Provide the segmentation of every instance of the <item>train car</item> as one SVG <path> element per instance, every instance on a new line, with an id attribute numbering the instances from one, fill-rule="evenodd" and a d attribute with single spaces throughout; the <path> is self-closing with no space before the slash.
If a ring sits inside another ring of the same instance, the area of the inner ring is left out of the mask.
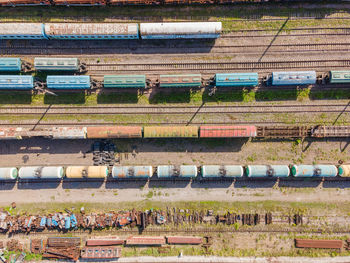
<path id="1" fill-rule="evenodd" d="M 112 171 L 112 177 L 116 179 L 145 179 L 150 178 L 153 174 L 153 170 L 152 166 L 113 166 Z"/>
<path id="2" fill-rule="evenodd" d="M 20 72 L 22 67 L 22 63 L 20 58 L 1 57 L 0 60 L 0 72 Z"/>
<path id="3" fill-rule="evenodd" d="M 201 74 L 183 74 L 181 75 L 160 75 L 158 82 L 159 82 L 159 87 L 162 88 L 185 88 L 183 87 L 190 88 L 197 88 L 202 86 L 202 79 Z"/>
<path id="4" fill-rule="evenodd" d="M 106 178 L 108 175 L 108 167 L 106 166 L 70 166 L 66 167 L 66 178 L 73 179 L 91 178 L 100 179 Z"/>
<path id="5" fill-rule="evenodd" d="M 86 127 L 51 127 L 49 133 L 49 137 L 53 139 L 86 139 L 87 129 Z"/>
<path id="6" fill-rule="evenodd" d="M 258 86 L 259 82 L 259 80 L 258 73 L 218 73 L 216 74 L 215 75 L 215 86 L 218 87 L 253 87 Z"/>
<path id="7" fill-rule="evenodd" d="M 0 39 L 45 39 L 47 38 L 45 34 L 44 24 L 40 23 L 0 23 Z"/>
<path id="8" fill-rule="evenodd" d="M 45 32 L 47 36 L 51 39 L 69 39 L 73 40 L 92 39 L 138 39 L 139 35 L 138 24 L 134 23 L 74 23 L 46 23 L 45 26 Z"/>
<path id="9" fill-rule="evenodd" d="M 47 88 L 50 89 L 71 90 L 81 90 L 90 89 L 90 76 L 84 76 L 86 75 L 78 76 L 66 76 L 68 75 L 62 76 L 56 76 L 50 75 L 52 76 L 47 76 Z"/>
<path id="10" fill-rule="evenodd" d="M 272 74 L 269 83 L 274 86 L 295 85 L 311 85 L 316 83 L 316 72 L 314 71 L 295 71 L 291 72 L 272 72 Z"/>
<path id="11" fill-rule="evenodd" d="M 226 138 L 247 137 L 256 137 L 257 135 L 257 129 L 255 126 L 251 125 L 252 126 L 201 126 L 199 127 L 200 133 L 199 137 L 202 138 Z"/>
<path id="12" fill-rule="evenodd" d="M 79 60 L 76 58 L 47 58 L 49 57 L 42 58 L 36 57 L 34 60 L 34 66 L 36 70 L 41 71 L 78 71 L 79 69 Z"/>
<path id="13" fill-rule="evenodd" d="M 110 5 L 160 5 L 162 2 L 162 0 L 110 0 L 108 1 Z"/>
<path id="14" fill-rule="evenodd" d="M 143 89 L 147 87 L 146 80 L 146 76 L 144 75 L 105 75 L 103 85 L 104 83 L 104 88 L 139 88 Z"/>
<path id="15" fill-rule="evenodd" d="M 13 167 L 4 167 L 0 168 L 0 181 L 3 180 L 16 180 L 17 176 L 18 176 L 18 172 L 17 168 Z"/>
<path id="16" fill-rule="evenodd" d="M 91 127 L 87 127 L 87 139 L 108 138 L 142 138 L 142 127 L 140 126 L 95 126 L 97 127 L 89 126 Z"/>
<path id="17" fill-rule="evenodd" d="M 28 180 L 35 179 L 60 179 L 62 178 L 64 174 L 64 170 L 62 166 L 50 166 L 46 167 L 38 166 L 34 166 L 32 167 L 22 167 L 19 169 L 19 173 L 18 175 L 19 179 L 30 179 Z"/>
<path id="18" fill-rule="evenodd" d="M 176 22 L 174 23 L 140 23 L 140 33 L 142 39 L 187 39 L 210 38 L 219 38 L 222 30 L 222 22 Z"/>
<path id="19" fill-rule="evenodd" d="M 311 130 L 311 137 L 323 138 L 327 138 L 334 137 L 332 138 L 346 137 L 350 137 L 350 126 L 335 126 L 317 125 L 319 126 L 312 127 Z"/>
<path id="20" fill-rule="evenodd" d="M 55 6 L 56 5 L 73 6 L 105 6 L 107 2 L 106 0 L 53 0 Z"/>
<path id="21" fill-rule="evenodd" d="M 196 126 L 147 126 L 145 127 L 144 128 L 144 138 L 197 138 L 198 136 L 198 127 Z"/>
<path id="22" fill-rule="evenodd" d="M 177 166 L 171 165 L 159 165 L 161 166 L 157 166 L 157 174 L 158 178 L 193 178 L 197 177 L 197 166 L 193 165 L 181 165 Z"/>
<path id="23" fill-rule="evenodd" d="M 293 165 L 291 169 L 292 175 L 295 177 L 336 177 L 338 173 L 338 168 L 334 165 Z"/>
<path id="24" fill-rule="evenodd" d="M 203 165 L 201 171 L 202 169 L 202 177 L 205 178 L 226 178 L 243 177 L 244 171 L 243 167 L 239 165 Z"/>
<path id="25" fill-rule="evenodd" d="M 8 89 L 11 90 L 32 90 L 34 87 L 34 80 L 33 76 L 25 75 L 0 75 L 0 90 Z"/>
<path id="26" fill-rule="evenodd" d="M 329 74 L 329 83 L 332 84 L 345 84 L 350 83 L 350 71 L 346 70 L 340 70 L 338 71 L 330 71 Z"/>
<path id="27" fill-rule="evenodd" d="M 342 165 L 338 167 L 338 172 L 341 177 L 350 177 L 350 165 Z"/>
<path id="28" fill-rule="evenodd" d="M 51 5 L 50 1 L 48 0 L 0 0 L 0 6 L 13 6 L 11 7 L 20 6 L 29 6 L 46 5 Z"/>
<path id="29" fill-rule="evenodd" d="M 288 165 L 248 165 L 246 168 L 246 173 L 248 177 L 288 177 L 290 174 L 290 170 Z"/>

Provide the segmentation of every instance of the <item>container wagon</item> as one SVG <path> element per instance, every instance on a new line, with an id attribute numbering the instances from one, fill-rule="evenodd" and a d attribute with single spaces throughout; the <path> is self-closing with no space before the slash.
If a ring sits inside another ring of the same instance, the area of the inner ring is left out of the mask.
<path id="1" fill-rule="evenodd" d="M 338 173 L 338 168 L 334 165 L 293 165 L 291 169 L 291 172 L 294 177 L 336 177 Z"/>
<path id="2" fill-rule="evenodd" d="M 183 74 L 181 75 L 160 75 L 158 82 L 160 88 L 180 88 L 184 87 L 189 88 L 197 88 L 202 86 L 202 81 L 201 74 Z"/>
<path id="3" fill-rule="evenodd" d="M 196 126 L 147 126 L 145 127 L 144 128 L 144 138 L 197 138 L 198 136 L 198 127 Z"/>
<path id="4" fill-rule="evenodd" d="M 76 58 L 38 58 L 38 57 L 34 59 L 34 66 L 36 70 L 41 71 L 78 71 L 79 69 L 79 60 Z"/>
<path id="5" fill-rule="evenodd" d="M 22 63 L 20 58 L 9 58 L 4 57 L 0 58 L 0 72 L 20 72 L 22 68 Z"/>
<path id="6" fill-rule="evenodd" d="M 17 75 L 0 75 L 0 89 L 3 90 L 9 89 L 10 90 L 30 90 L 34 89 L 34 80 L 33 76 Z"/>
<path id="7" fill-rule="evenodd" d="M 199 137 L 202 138 L 226 138 L 245 137 L 256 137 L 257 135 L 257 130 L 255 126 L 201 126 L 199 127 L 200 133 Z"/>
<path id="8" fill-rule="evenodd" d="M 288 177 L 290 174 L 290 170 L 288 165 L 248 165 L 246 168 L 246 173 L 248 177 Z"/>
<path id="9" fill-rule="evenodd" d="M 36 179 L 57 179 L 57 180 L 62 178 L 64 174 L 64 170 L 62 166 L 52 167 L 32 166 L 34 167 L 20 167 L 18 177 L 21 179 L 29 180 Z"/>
<path id="10" fill-rule="evenodd" d="M 0 39 L 45 39 L 47 38 L 45 34 L 44 24 L 40 23 L 0 23 Z"/>
<path id="11" fill-rule="evenodd" d="M 153 173 L 153 169 L 152 166 L 113 166 L 112 171 L 112 177 L 116 179 L 146 179 L 152 177 Z"/>
<path id="12" fill-rule="evenodd" d="M 47 88 L 49 89 L 70 90 L 81 90 L 90 89 L 90 76 L 57 76 L 49 75 L 51 76 L 47 76 Z"/>
<path id="13" fill-rule="evenodd" d="M 78 179 L 87 178 L 91 179 L 92 178 L 99 179 L 106 178 L 108 175 L 108 167 L 106 166 L 68 166 L 66 169 L 66 178 L 73 179 Z"/>
<path id="14" fill-rule="evenodd" d="M 316 84 L 316 72 L 314 71 L 295 71 L 291 72 L 272 72 L 272 74 L 268 82 L 268 84 L 270 84 L 274 86 L 297 85 L 309 85 Z"/>
<path id="15" fill-rule="evenodd" d="M 138 88 L 145 89 L 147 86 L 146 80 L 146 76 L 144 75 L 105 75 L 103 85 L 104 83 L 104 88 Z"/>
<path id="16" fill-rule="evenodd" d="M 202 168 L 202 178 L 206 178 L 210 179 L 211 178 L 215 179 L 222 178 L 226 178 L 243 177 L 244 173 L 244 170 L 242 166 L 238 165 L 203 165 Z"/>
<path id="17" fill-rule="evenodd" d="M 254 87 L 258 85 L 259 84 L 259 80 L 258 73 L 217 73 L 214 78 L 215 80 L 215 86 L 218 87 Z"/>
<path id="18" fill-rule="evenodd" d="M 125 24 L 111 23 L 63 23 L 57 24 L 49 23 L 45 25 L 45 32 L 47 36 L 51 39 L 69 39 L 73 40 L 92 39 L 139 39 L 138 24 L 134 23 Z"/>
<path id="19" fill-rule="evenodd" d="M 159 165 L 161 166 L 157 166 L 157 174 L 158 178 L 196 178 L 197 176 L 197 166 L 193 165 L 182 165 L 178 166 L 170 165 Z"/>
<path id="20" fill-rule="evenodd" d="M 182 39 L 191 38 L 189 39 L 198 38 L 217 38 L 221 36 L 222 26 L 221 22 L 180 22 L 182 23 L 176 22 L 178 23 L 140 23 L 140 33 L 142 39 Z"/>

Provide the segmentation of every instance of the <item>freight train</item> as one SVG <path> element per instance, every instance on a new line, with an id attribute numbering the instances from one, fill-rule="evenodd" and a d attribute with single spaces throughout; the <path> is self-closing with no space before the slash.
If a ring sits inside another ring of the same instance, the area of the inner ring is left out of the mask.
<path id="1" fill-rule="evenodd" d="M 35 6 L 39 5 L 46 6 L 112 6 L 135 5 L 192 5 L 215 4 L 221 4 L 244 3 L 253 3 L 276 2 L 285 2 L 296 1 L 294 0 L 236 0 L 0 0 L 0 6 L 13 6 L 11 7 L 20 6 Z"/>
<path id="2" fill-rule="evenodd" d="M 18 169 L 15 167 L 6 167 L 0 168 L 0 180 L 48 180 L 77 179 L 106 179 L 110 176 L 114 179 L 148 179 L 153 177 L 161 179 L 181 178 L 184 179 L 201 179 L 244 178 L 318 178 L 350 177 L 350 165 L 341 165 L 338 167 L 334 165 L 321 164 L 319 165 L 249 165 L 245 166 L 239 165 L 204 165 L 199 168 L 194 165 L 158 165 L 155 170 L 152 166 L 114 166 L 110 168 L 106 166 L 70 166 L 66 167 L 60 166 L 38 166 L 22 167 Z"/>
<path id="3" fill-rule="evenodd" d="M 130 138 L 188 138 L 280 138 L 303 138 L 307 137 L 320 138 L 327 138 L 350 137 L 350 126 L 329 126 L 321 125 L 309 127 L 303 126 L 274 126 L 236 125 L 223 125 L 217 126 L 213 125 L 189 126 L 120 126 L 116 125 L 114 126 L 99 126 L 77 127 L 61 127 L 39 128 L 34 129 L 19 127 L 18 128 L 6 127 L 0 128 L 0 140 L 8 140 L 29 138 L 36 137 L 44 137 L 54 139 L 107 139 Z"/>
<path id="4" fill-rule="evenodd" d="M 124 39 L 193 39 L 203 38 L 212 39 L 219 38 L 222 30 L 222 22 L 180 22 L 172 23 L 167 23 L 81 23 L 0 23 L 0 39 L 26 39 L 37 39 L 42 40 L 46 39 L 53 40 L 100 40 L 113 39 L 117 40 Z"/>
<path id="5" fill-rule="evenodd" d="M 155 87 L 162 88 L 191 88 L 212 87 L 216 88 L 235 87 L 243 87 L 252 88 L 262 84 L 269 86 L 297 86 L 321 84 L 346 84 L 350 83 L 350 70 L 333 70 L 318 76 L 315 71 L 304 71 L 274 72 L 265 76 L 263 80 L 259 80 L 258 73 L 254 72 L 244 73 L 216 73 L 210 80 L 205 80 L 201 74 L 175 74 L 159 75 L 158 79 L 152 82 L 144 74 L 130 75 L 103 75 L 103 81 L 99 81 L 92 79 L 87 75 L 48 75 L 46 81 L 39 80 L 35 81 L 34 77 L 30 75 L 8 75 L 13 72 L 29 71 L 31 67 L 29 63 L 22 62 L 20 58 L 0 58 L 0 72 L 6 73 L 6 75 L 0 75 L 0 89 L 13 90 L 32 90 L 46 85 L 47 89 L 64 90 L 86 90 L 98 88 L 113 89 L 146 89 Z M 57 72 L 70 72 L 74 73 L 78 72 L 82 73 L 87 71 L 87 65 L 79 62 L 78 58 L 34 58 L 34 67 L 36 71 Z"/>

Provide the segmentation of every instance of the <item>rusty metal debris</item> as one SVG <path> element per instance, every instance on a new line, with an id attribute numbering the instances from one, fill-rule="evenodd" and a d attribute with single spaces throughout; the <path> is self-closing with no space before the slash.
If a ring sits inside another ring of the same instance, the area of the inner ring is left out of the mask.
<path id="1" fill-rule="evenodd" d="M 12 239 L 7 242 L 6 247 L 8 251 L 21 251 L 23 248 L 22 244 L 17 240 L 13 239 Z"/>

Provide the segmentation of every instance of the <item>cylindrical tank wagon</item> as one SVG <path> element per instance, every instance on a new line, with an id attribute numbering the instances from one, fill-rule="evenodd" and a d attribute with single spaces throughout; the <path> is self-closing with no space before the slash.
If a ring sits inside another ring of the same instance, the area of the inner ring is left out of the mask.
<path id="1" fill-rule="evenodd" d="M 246 171 L 247 177 L 262 177 L 260 178 L 267 177 L 289 177 L 290 173 L 290 170 L 288 165 L 249 165 L 246 167 Z"/>
<path id="2" fill-rule="evenodd" d="M 293 165 L 291 168 L 291 172 L 294 177 L 336 177 L 338 173 L 338 168 L 334 165 Z"/>
<path id="3" fill-rule="evenodd" d="M 97 179 L 103 179 L 107 177 L 108 175 L 108 167 L 106 166 L 68 166 L 66 169 L 66 178 L 71 179 L 94 178 Z"/>
<path id="4" fill-rule="evenodd" d="M 116 179 L 146 179 L 152 177 L 153 173 L 153 167 L 151 166 L 113 166 L 112 171 L 112 177 Z"/>
<path id="5" fill-rule="evenodd" d="M 197 176 L 198 171 L 197 170 L 197 166 L 193 165 L 178 165 L 180 166 L 172 165 L 159 165 L 161 166 L 157 166 L 157 174 L 158 178 L 196 178 Z"/>
<path id="6" fill-rule="evenodd" d="M 5 168 L 0 168 L 0 181 L 3 180 L 16 180 L 18 175 L 18 171 L 16 167 L 3 167 Z"/>
<path id="7" fill-rule="evenodd" d="M 29 180 L 38 179 L 54 179 L 59 180 L 60 178 L 61 180 L 64 175 L 64 168 L 61 166 L 49 166 L 45 167 L 41 166 L 32 166 L 30 167 L 20 167 L 18 175 L 19 179 Z"/>
<path id="8" fill-rule="evenodd" d="M 228 178 L 243 177 L 244 173 L 244 170 L 242 166 L 238 165 L 203 165 L 202 168 L 201 173 L 203 178 Z"/>

